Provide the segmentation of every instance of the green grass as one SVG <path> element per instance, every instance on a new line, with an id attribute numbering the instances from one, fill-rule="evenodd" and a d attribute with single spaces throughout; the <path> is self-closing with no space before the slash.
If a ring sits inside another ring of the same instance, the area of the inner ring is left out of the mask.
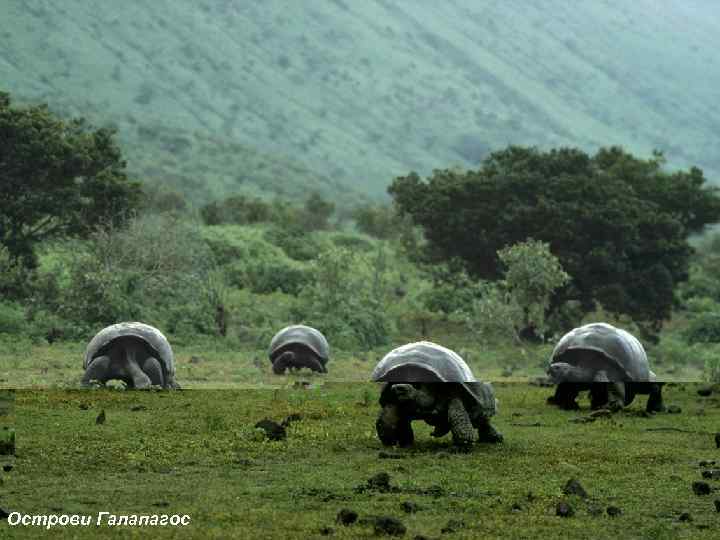
<path id="1" fill-rule="evenodd" d="M 148 392 L 53 390 L 17 391 L 14 422 L 18 435 L 14 470 L 3 474 L 2 508 L 29 514 L 60 513 L 96 516 L 98 512 L 189 514 L 193 520 L 187 528 L 123 529 L 72 527 L 46 530 L 0 524 L 3 538 L 92 538 L 106 536 L 176 538 L 316 538 L 323 527 L 334 527 L 334 538 L 371 538 L 372 527 L 356 524 L 346 528 L 333 522 L 341 508 L 354 509 L 360 516 L 389 515 L 403 520 L 409 539 L 419 534 L 437 538 L 449 519 L 462 519 L 467 527 L 448 538 L 715 538 L 720 519 L 711 502 L 719 495 L 695 496 L 690 484 L 700 478 L 699 459 L 720 459 L 711 438 L 720 423 L 720 398 L 697 398 L 693 384 L 667 387 L 667 401 L 682 407 L 683 413 L 640 417 L 641 401 L 613 417 L 582 425 L 569 421 L 589 411 L 563 412 L 542 404 L 551 390 L 528 385 L 496 383 L 496 391 L 502 407 L 494 423 L 507 439 L 501 446 L 478 445 L 470 454 L 453 453 L 449 438 L 430 439 L 428 427 L 415 422 L 416 444 L 412 450 L 386 450 L 394 459 L 380 459 L 381 446 L 374 432 L 378 392 L 375 384 L 326 384 L 304 389 L 185 391 L 172 393 Z M 304 418 L 290 425 L 286 441 L 269 442 L 252 426 L 264 417 L 280 421 L 293 412 Z M 354 488 L 378 472 L 387 472 L 398 493 L 356 492 Z M 577 478 L 589 494 L 589 500 L 563 495 L 562 488 L 569 478 Z M 564 499 L 576 510 L 573 518 L 556 517 L 555 506 Z M 399 506 L 408 500 L 421 506 L 417 513 L 405 514 Z M 609 504 L 622 508 L 622 515 L 613 519 L 603 512 Z M 691 513 L 692 522 L 677 521 L 682 511 Z M 107 414 L 105 424 L 95 424 L 101 409 Z M 599 508 L 604 514 L 592 517 L 590 507 Z"/>

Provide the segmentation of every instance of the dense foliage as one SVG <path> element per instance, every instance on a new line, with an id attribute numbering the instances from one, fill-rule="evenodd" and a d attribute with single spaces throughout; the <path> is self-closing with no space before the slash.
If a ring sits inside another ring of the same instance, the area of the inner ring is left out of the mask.
<path id="1" fill-rule="evenodd" d="M 64 120 L 51 113 L 46 106 L 16 107 L 12 105 L 8 94 L 0 92 L 0 234 L 0 241 L 13 258 L 21 260 L 25 267 L 34 267 L 36 262 L 34 248 L 41 240 L 72 235 L 86 235 L 98 225 L 121 222 L 140 202 L 139 185 L 128 180 L 123 159 L 111 129 L 91 129 L 82 119 Z"/>
<path id="2" fill-rule="evenodd" d="M 597 301 L 612 312 L 630 314 L 637 320 L 651 322 L 656 331 L 672 311 L 674 286 L 687 280 L 691 248 L 687 240 L 688 235 L 720 220 L 720 199 L 715 188 L 706 186 L 702 171 L 696 168 L 672 173 L 664 172 L 662 155 L 645 160 L 633 156 L 619 148 L 603 148 L 592 157 L 581 150 L 566 148 L 543 152 L 535 148 L 512 147 L 492 153 L 476 171 L 438 170 L 425 182 L 415 173 L 395 179 L 389 190 L 399 210 L 409 215 L 423 228 L 428 244 L 424 251 L 425 260 L 432 262 L 453 258 L 461 259 L 472 276 L 485 279 L 497 279 L 502 271 L 497 251 L 532 237 L 549 244 L 552 252 L 573 279 L 553 297 L 553 310 L 570 301 L 578 301 L 584 313 L 593 310 Z"/>

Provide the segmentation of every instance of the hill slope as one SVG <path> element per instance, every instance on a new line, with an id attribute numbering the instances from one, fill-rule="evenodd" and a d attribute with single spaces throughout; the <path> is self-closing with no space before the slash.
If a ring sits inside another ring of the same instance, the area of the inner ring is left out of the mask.
<path id="1" fill-rule="evenodd" d="M 132 161 L 166 163 L 165 173 L 146 166 L 142 174 L 174 183 L 202 200 L 235 190 L 274 191 L 253 163 L 239 156 L 259 152 L 282 161 L 283 183 L 300 193 L 308 183 L 336 197 L 351 197 L 353 189 L 379 196 L 393 177 L 413 169 L 421 173 L 456 164 L 470 167 L 489 151 L 512 143 L 548 146 L 571 145 L 591 150 L 600 145 L 619 144 L 645 156 L 658 147 L 674 166 L 701 165 L 711 176 L 720 170 L 720 158 L 715 151 L 720 124 L 720 111 L 717 106 L 720 68 L 713 52 L 720 46 L 720 4 L 705 0 L 660 3 L 653 0 L 584 0 L 579 2 L 508 0 L 480 3 L 469 0 L 366 0 L 233 2 L 226 0 L 135 0 L 112 3 L 101 0 L 5 0 L 0 38 L 0 81 L 11 93 L 28 100 L 45 100 L 62 112 L 87 115 L 96 122 L 117 124 Z M 185 140 L 180 149 L 147 136 L 147 131 L 170 131 Z M 207 157 L 208 140 L 230 156 L 225 165 Z M 193 177 L 200 185 L 187 189 L 177 176 Z M 343 194 L 334 181 L 351 188 Z M 246 184 L 238 186 L 238 169 Z"/>

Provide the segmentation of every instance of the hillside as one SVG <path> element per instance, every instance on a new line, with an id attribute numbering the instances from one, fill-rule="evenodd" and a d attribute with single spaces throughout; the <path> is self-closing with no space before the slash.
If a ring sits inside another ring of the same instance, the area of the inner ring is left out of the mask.
<path id="1" fill-rule="evenodd" d="M 714 53 L 720 45 L 720 4 L 703 0 L 673 2 L 606 0 L 528 2 L 516 0 L 477 3 L 469 0 L 424 1 L 368 0 L 230 2 L 225 0 L 136 0 L 113 3 L 100 0 L 5 0 L 0 38 L 0 82 L 18 99 L 47 102 L 59 112 L 85 115 L 98 124 L 116 124 L 134 170 L 145 177 L 170 184 L 202 201 L 231 192 L 276 193 L 278 186 L 292 195 L 314 188 L 335 198 L 353 199 L 357 191 L 380 197 L 394 176 L 415 170 L 423 174 L 452 165 L 472 166 L 489 151 L 512 143 L 542 146 L 574 145 L 589 149 L 616 143 L 647 157 L 654 147 L 664 151 L 672 166 L 700 165 L 713 181 L 720 170 L 720 158 L 715 151 L 720 117 L 717 101 L 720 72 Z"/>

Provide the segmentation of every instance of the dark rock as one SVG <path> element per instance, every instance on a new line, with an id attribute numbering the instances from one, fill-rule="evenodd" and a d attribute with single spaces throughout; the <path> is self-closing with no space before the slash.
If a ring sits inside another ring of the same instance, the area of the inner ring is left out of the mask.
<path id="1" fill-rule="evenodd" d="M 333 535 L 335 531 L 332 527 L 322 527 L 319 531 L 319 532 L 322 536 L 326 536 Z"/>
<path id="2" fill-rule="evenodd" d="M 709 469 L 702 472 L 702 477 L 705 479 L 716 480 L 720 480 L 720 469 Z"/>
<path id="3" fill-rule="evenodd" d="M 368 487 L 382 491 L 384 490 L 388 490 L 390 486 L 390 477 L 388 473 L 385 472 L 381 472 L 368 479 L 367 483 Z"/>
<path id="4" fill-rule="evenodd" d="M 466 526 L 465 522 L 461 520 L 452 519 L 441 529 L 441 533 L 444 534 L 455 533 L 465 528 Z"/>
<path id="5" fill-rule="evenodd" d="M 411 513 L 415 513 L 420 510 L 420 506 L 413 502 L 409 501 L 404 501 L 400 506 L 403 511 L 409 514 Z"/>
<path id="6" fill-rule="evenodd" d="M 667 413 L 672 414 L 678 414 L 682 412 L 682 410 L 679 406 L 675 405 L 671 405 L 667 407 Z"/>
<path id="7" fill-rule="evenodd" d="M 556 515 L 560 517 L 570 517 L 574 515 L 574 511 L 572 507 L 567 503 L 562 501 L 557 504 L 556 509 Z"/>
<path id="8" fill-rule="evenodd" d="M 282 440 L 286 438 L 286 431 L 284 427 L 269 419 L 266 418 L 256 423 L 254 427 L 257 428 L 263 429 L 267 438 L 274 441 Z"/>
<path id="9" fill-rule="evenodd" d="M 104 423 L 106 420 L 106 414 L 104 410 L 103 408 L 96 418 L 96 424 L 99 425 L 104 424 Z"/>
<path id="10" fill-rule="evenodd" d="M 303 417 L 302 416 L 301 414 L 297 413 L 293 413 L 286 417 L 281 424 L 282 427 L 287 427 L 293 422 L 301 421 Z"/>
<path id="11" fill-rule="evenodd" d="M 679 516 L 678 520 L 682 522 L 688 522 L 692 521 L 692 517 L 688 512 L 684 512 Z"/>
<path id="12" fill-rule="evenodd" d="M 706 495 L 710 494 L 711 490 L 710 485 L 705 482 L 697 481 L 692 483 L 692 489 L 695 494 L 699 496 L 702 495 Z"/>
<path id="13" fill-rule="evenodd" d="M 563 493 L 566 495 L 576 495 L 582 498 L 587 498 L 588 494 L 579 482 L 575 479 L 568 480 L 563 489 Z"/>
<path id="14" fill-rule="evenodd" d="M 356 522 L 358 518 L 358 513 L 350 509 L 343 508 L 339 512 L 336 518 L 336 522 L 345 526 L 351 525 Z"/>
<path id="15" fill-rule="evenodd" d="M 401 521 L 395 518 L 386 516 L 382 516 L 375 519 L 374 530 L 375 535 L 403 536 L 406 532 L 406 528 Z"/>
<path id="16" fill-rule="evenodd" d="M 703 386 L 697 390 L 697 394 L 703 397 L 707 397 L 711 395 L 713 391 L 713 386 Z"/>
<path id="17" fill-rule="evenodd" d="M 608 506 L 606 510 L 609 517 L 616 517 L 622 514 L 622 510 L 618 507 L 614 506 Z"/>

